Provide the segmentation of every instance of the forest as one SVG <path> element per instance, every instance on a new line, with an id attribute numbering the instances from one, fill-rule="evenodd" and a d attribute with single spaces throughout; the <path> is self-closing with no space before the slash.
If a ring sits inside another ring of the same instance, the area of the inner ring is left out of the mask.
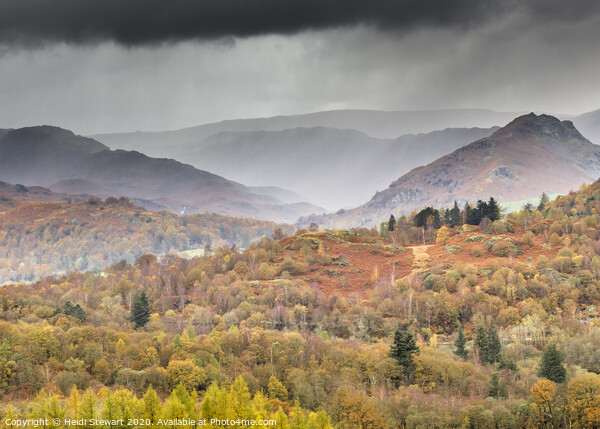
<path id="1" fill-rule="evenodd" d="M 134 205 L 128 198 L 111 198 L 104 200 L 94 198 L 80 202 L 42 202 L 25 204 L 8 211 L 0 212 L 0 283 L 34 281 L 45 276 L 72 270 L 100 272 L 103 267 L 124 259 L 131 264 L 137 256 L 147 253 L 161 254 L 208 248 L 212 246 L 235 245 L 242 248 L 264 236 L 270 236 L 277 227 L 289 233 L 292 227 L 265 221 L 259 221 L 247 218 L 234 218 L 211 213 L 182 216 L 163 211 L 151 212 Z"/>
<path id="2" fill-rule="evenodd" d="M 600 295 L 600 182 L 563 196 L 502 216 L 490 201 L 393 217 L 376 229 L 318 231 L 316 224 L 289 237 L 261 238 L 241 250 L 235 246 L 218 246 L 193 259 L 145 254 L 132 261 L 122 260 L 96 272 L 74 271 L 28 283 L 7 284 L 0 289 L 0 418 L 82 418 L 125 419 L 119 428 L 158 426 L 161 419 L 274 419 L 281 428 L 599 428 L 600 419 L 600 312 L 597 306 Z M 173 421 L 172 427 L 193 427 L 190 423 Z"/>

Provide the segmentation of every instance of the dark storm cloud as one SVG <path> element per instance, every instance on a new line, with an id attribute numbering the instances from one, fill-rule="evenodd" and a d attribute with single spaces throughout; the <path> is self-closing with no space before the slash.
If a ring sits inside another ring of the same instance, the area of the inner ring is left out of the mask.
<path id="1" fill-rule="evenodd" d="M 544 0 L 359 0 L 0 0 L 0 43 L 6 46 L 34 46 L 46 43 L 59 42 L 78 44 L 112 41 L 125 46 L 135 46 L 200 39 L 211 40 L 229 37 L 244 37 L 268 34 L 292 34 L 306 30 L 318 30 L 363 24 L 381 29 L 405 32 L 420 26 L 452 27 L 467 28 L 514 11 L 540 17 L 566 19 L 581 19 L 598 10 L 598 2 L 591 0 L 572 1 Z"/>

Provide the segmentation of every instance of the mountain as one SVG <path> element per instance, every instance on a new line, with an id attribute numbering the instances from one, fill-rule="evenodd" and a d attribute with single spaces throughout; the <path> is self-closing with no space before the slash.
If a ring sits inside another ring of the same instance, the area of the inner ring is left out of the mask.
<path id="1" fill-rule="evenodd" d="M 314 127 L 271 131 L 223 132 L 210 136 L 198 144 L 190 145 L 185 158 L 199 168 L 205 169 L 209 168 L 216 173 L 240 182 L 260 185 L 274 183 L 303 195 L 312 201 L 331 210 L 358 205 L 367 199 L 377 190 L 388 186 L 391 181 L 418 165 L 426 164 L 476 139 L 488 136 L 496 129 L 451 129 L 416 135 L 406 135 L 396 139 L 377 139 L 355 130 L 347 129 L 343 130 L 325 127 Z"/>
<path id="2" fill-rule="evenodd" d="M 583 114 L 573 119 L 574 124 L 581 132 L 584 136 L 594 143 L 600 145 L 600 109 L 595 111 L 594 111 Z"/>
<path id="3" fill-rule="evenodd" d="M 94 135 L 95 139 L 113 148 L 140 150 L 151 156 L 166 156 L 178 159 L 178 147 L 197 143 L 212 135 L 226 131 L 234 132 L 249 131 L 281 131 L 287 129 L 321 127 L 356 130 L 376 138 L 395 138 L 402 135 L 424 133 L 449 128 L 462 128 L 479 127 L 486 128 L 505 123 L 514 118 L 518 114 L 511 112 L 498 112 L 487 109 L 448 109 L 444 110 L 412 111 L 344 110 L 321 111 L 307 114 L 246 119 L 229 120 L 192 127 L 179 130 L 159 132 L 137 132 Z"/>
<path id="4" fill-rule="evenodd" d="M 58 193 L 91 194 L 103 197 L 123 195 L 138 199 L 142 204 L 146 200 L 150 201 L 148 208 L 166 208 L 174 212 L 201 213 L 208 211 L 233 216 L 241 216 L 287 222 L 293 222 L 301 214 L 324 211 L 320 208 L 306 204 L 286 204 L 274 197 L 254 192 L 245 186 L 216 175 L 170 159 L 158 159 L 149 157 L 139 152 L 120 150 L 113 151 L 101 143 L 89 138 L 77 136 L 70 131 L 55 127 L 41 126 L 8 131 L 0 140 L 0 180 L 27 185 L 42 185 Z"/>
<path id="5" fill-rule="evenodd" d="M 494 197 L 501 202 L 530 198 L 543 193 L 565 193 L 585 182 L 590 183 L 600 177 L 600 148 L 582 136 L 570 121 L 562 121 L 552 116 L 530 114 L 517 118 L 487 138 L 481 139 L 457 150 L 423 167 L 416 168 L 392 183 L 388 189 L 378 193 L 367 203 L 354 209 L 327 216 L 305 218 L 300 223 L 315 222 L 324 226 L 357 225 L 373 225 L 388 218 L 390 214 L 408 213 L 426 206 L 450 206 L 455 200 L 461 203 Z"/>

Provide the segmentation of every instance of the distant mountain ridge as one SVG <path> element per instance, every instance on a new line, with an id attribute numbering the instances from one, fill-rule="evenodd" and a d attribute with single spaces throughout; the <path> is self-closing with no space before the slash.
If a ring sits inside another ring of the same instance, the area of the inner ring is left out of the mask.
<path id="1" fill-rule="evenodd" d="M 600 177 L 600 147 L 590 142 L 576 129 L 571 121 L 562 121 L 552 116 L 531 114 L 516 118 L 487 138 L 480 139 L 453 152 L 423 167 L 415 168 L 392 183 L 389 188 L 374 195 L 368 203 L 353 209 L 326 216 L 312 216 L 301 220 L 300 224 L 312 221 L 328 227 L 336 227 L 346 225 L 374 225 L 393 214 L 407 213 L 427 206 L 450 206 L 455 200 L 461 203 L 494 197 L 501 202 L 524 199 L 539 195 L 543 192 L 554 193 L 565 193 L 580 186 L 583 182 L 590 183 Z"/>
<path id="2" fill-rule="evenodd" d="M 201 213 L 208 211 L 226 215 L 271 219 L 282 222 L 294 222 L 299 215 L 323 211 L 319 207 L 303 204 L 286 204 L 272 196 L 254 192 L 243 185 L 216 175 L 170 159 L 156 159 L 135 151 L 111 150 L 101 143 L 89 138 L 78 136 L 69 131 L 55 127 L 41 126 L 8 131 L 0 139 L 0 180 L 27 185 L 42 185 L 60 193 L 91 194 L 103 197 L 124 195 L 128 197 L 154 201 L 158 208 L 166 208 L 179 213 L 184 206 L 187 213 Z"/>
<path id="3" fill-rule="evenodd" d="M 460 147 L 469 142 L 489 135 L 498 128 L 447 129 L 426 134 L 406 135 L 396 139 L 377 139 L 355 130 L 342 130 L 324 127 L 312 127 L 278 131 L 234 132 L 223 132 L 210 136 L 198 145 L 190 145 L 185 158 L 200 168 L 211 169 L 216 173 L 244 183 L 258 184 L 275 183 L 286 189 L 291 189 L 320 205 L 332 210 L 359 204 L 367 199 L 378 189 L 383 189 L 399 176 L 409 171 L 416 166 L 425 164 Z"/>
<path id="4" fill-rule="evenodd" d="M 355 206 L 371 196 L 376 190 L 385 188 L 393 180 L 416 166 L 428 163 L 476 139 L 490 135 L 495 126 L 507 122 L 515 117 L 515 113 L 496 112 L 485 109 L 449 109 L 429 111 L 404 111 L 340 110 L 266 118 L 231 120 L 179 130 L 153 133 L 144 132 L 97 135 L 97 139 L 113 148 L 138 150 L 153 156 L 168 156 L 248 185 L 261 186 L 276 184 L 304 196 L 310 201 L 331 210 Z"/>
<path id="5" fill-rule="evenodd" d="M 425 133 L 448 128 L 468 128 L 475 127 L 486 128 L 506 123 L 521 113 L 517 112 L 497 112 L 490 109 L 464 108 L 460 109 L 448 109 L 413 111 L 392 111 L 357 109 L 332 110 L 286 116 L 282 115 L 264 118 L 233 119 L 176 130 L 156 132 L 145 132 L 141 131 L 126 133 L 99 134 L 90 136 L 113 148 L 136 149 L 145 148 L 144 152 L 153 155 L 161 155 L 156 150 L 167 150 L 179 145 L 193 143 L 223 131 L 281 131 L 285 129 L 323 127 L 342 129 L 352 129 L 376 138 L 396 138 L 401 135 Z"/>

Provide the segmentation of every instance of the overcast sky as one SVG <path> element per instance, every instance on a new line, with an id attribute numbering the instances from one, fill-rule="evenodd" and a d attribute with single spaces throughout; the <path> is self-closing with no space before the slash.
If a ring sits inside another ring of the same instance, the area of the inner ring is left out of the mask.
<path id="1" fill-rule="evenodd" d="M 593 0 L 428 0 L 337 0 L 0 0 L 0 128 L 45 124 L 57 125 L 84 134 L 105 132 L 173 129 L 226 119 L 268 116 L 345 108 L 397 110 L 417 110 L 462 107 L 484 107 L 504 111 L 541 111 L 574 115 L 600 108 L 600 2 Z"/>

